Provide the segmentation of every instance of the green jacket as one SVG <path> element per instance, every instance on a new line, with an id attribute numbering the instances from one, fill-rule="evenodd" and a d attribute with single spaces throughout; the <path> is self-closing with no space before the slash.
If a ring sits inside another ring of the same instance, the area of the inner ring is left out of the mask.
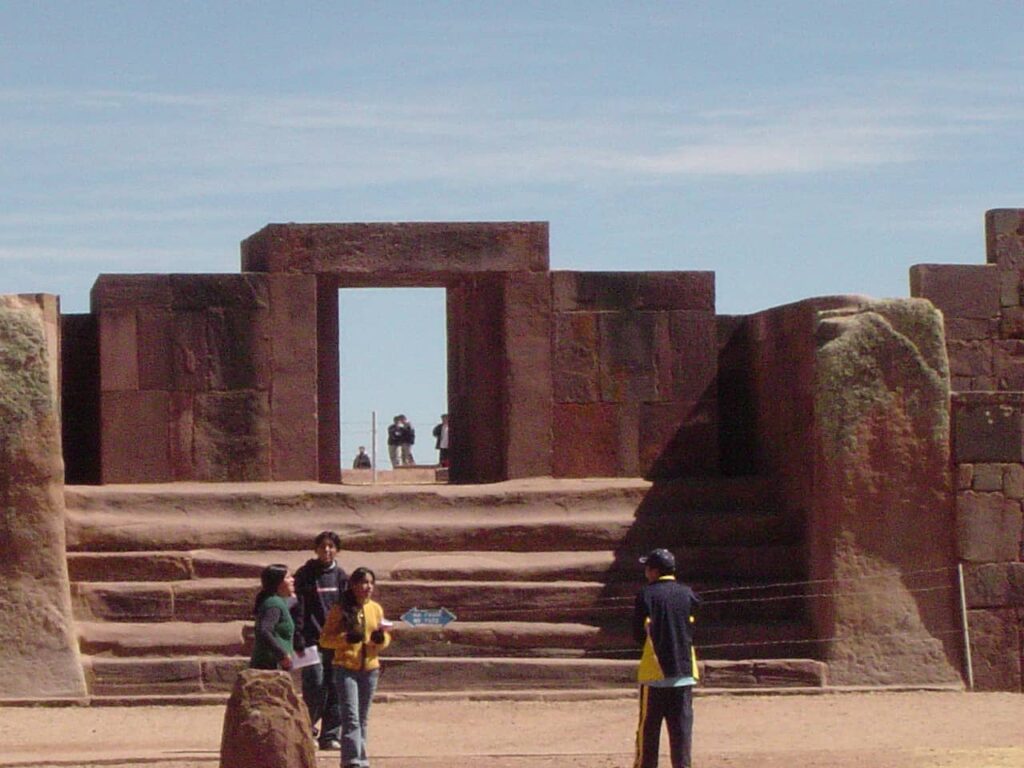
<path id="1" fill-rule="evenodd" d="M 256 622 L 255 643 L 249 667 L 259 669 L 278 669 L 280 660 L 294 653 L 293 638 L 295 626 L 286 601 L 278 595 L 272 595 L 261 602 L 256 614 Z M 275 614 L 277 615 L 276 623 L 269 625 Z"/>

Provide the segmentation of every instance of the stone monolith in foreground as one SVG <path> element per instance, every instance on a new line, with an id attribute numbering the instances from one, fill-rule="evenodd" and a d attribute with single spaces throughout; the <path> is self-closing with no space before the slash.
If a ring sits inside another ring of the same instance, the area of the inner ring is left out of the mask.
<path id="1" fill-rule="evenodd" d="M 47 295 L 0 295 L 0 670 L 0 698 L 81 697 L 87 692 L 73 624 L 65 548 L 63 481 L 60 421 L 57 402 L 58 312 L 56 297 Z"/>
<path id="2" fill-rule="evenodd" d="M 220 768 L 316 768 L 316 748 L 305 706 L 297 694 L 289 674 L 285 672 L 246 669 L 239 673 L 227 705 L 222 736 Z"/>

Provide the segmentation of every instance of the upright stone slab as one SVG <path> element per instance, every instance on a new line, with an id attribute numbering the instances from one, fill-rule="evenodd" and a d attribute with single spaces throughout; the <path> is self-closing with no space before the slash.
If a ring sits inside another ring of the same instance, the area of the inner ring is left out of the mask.
<path id="1" fill-rule="evenodd" d="M 304 704 L 299 697 L 288 673 L 284 672 L 247 669 L 239 673 L 227 705 L 222 735 L 220 768 L 317 768 L 316 749 L 311 733 L 311 726 Z"/>
<path id="2" fill-rule="evenodd" d="M 0 296 L 0 564 L 0 671 L 0 698 L 85 696 L 86 687 L 73 626 L 65 546 L 63 475 L 57 393 L 58 327 L 57 298 L 49 295 Z"/>
<path id="3" fill-rule="evenodd" d="M 958 681 L 961 655 L 957 633 L 955 519 L 950 488 L 949 425 L 949 377 L 941 314 L 927 301 L 913 299 L 863 303 L 819 314 L 815 391 L 815 442 L 814 491 L 808 528 L 811 572 L 817 592 L 832 594 L 829 599 L 811 599 L 817 630 L 824 643 L 832 684 L 920 684 Z"/>

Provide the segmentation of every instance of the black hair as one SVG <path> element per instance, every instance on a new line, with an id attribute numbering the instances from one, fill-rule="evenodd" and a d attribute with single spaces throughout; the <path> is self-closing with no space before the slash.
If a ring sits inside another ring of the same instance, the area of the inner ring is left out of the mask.
<path id="1" fill-rule="evenodd" d="M 361 607 L 356 599 L 353 589 L 354 585 L 363 582 L 369 577 L 375 585 L 376 579 L 375 573 L 368 567 L 357 567 L 350 575 L 345 589 L 340 600 L 340 605 L 344 621 L 344 627 L 350 630 L 358 627 L 357 614 Z"/>
<path id="2" fill-rule="evenodd" d="M 260 576 L 261 586 L 261 591 L 257 594 L 254 605 L 254 613 L 258 612 L 260 606 L 264 600 L 275 594 L 288 573 L 288 566 L 279 563 L 269 565 L 263 569 Z"/>
<path id="3" fill-rule="evenodd" d="M 318 548 L 324 540 L 330 540 L 334 545 L 335 549 L 340 549 L 341 545 L 341 540 L 337 533 L 327 530 L 326 530 L 319 533 L 314 540 L 314 549 Z"/>

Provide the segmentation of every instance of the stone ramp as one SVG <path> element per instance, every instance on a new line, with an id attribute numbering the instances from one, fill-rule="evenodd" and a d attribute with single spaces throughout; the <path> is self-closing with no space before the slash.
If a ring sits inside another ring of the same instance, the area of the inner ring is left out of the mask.
<path id="1" fill-rule="evenodd" d="M 81 650 L 87 656 L 91 694 L 101 696 L 202 696 L 227 693 L 251 646 L 251 606 L 262 567 L 273 561 L 296 567 L 309 557 L 312 537 L 321 529 L 338 530 L 344 543 L 339 559 L 347 569 L 366 564 L 378 574 L 378 598 L 394 620 L 410 607 L 450 609 L 459 619 L 444 628 L 398 625 L 386 676 L 389 690 L 413 693 L 433 690 L 596 689 L 632 685 L 637 655 L 627 626 L 640 575 L 637 556 L 656 544 L 670 546 L 680 558 L 682 575 L 709 598 L 700 619 L 700 650 L 718 684 L 749 687 L 761 679 L 802 686 L 823 684 L 825 667 L 813 661 L 803 598 L 773 585 L 803 580 L 799 527 L 775 512 L 763 479 L 678 484 L 674 492 L 639 481 L 532 481 L 473 487 L 438 486 L 373 489 L 303 484 L 190 485 L 67 488 L 69 565 Z M 735 586 L 745 590 L 741 601 L 714 599 Z"/>

